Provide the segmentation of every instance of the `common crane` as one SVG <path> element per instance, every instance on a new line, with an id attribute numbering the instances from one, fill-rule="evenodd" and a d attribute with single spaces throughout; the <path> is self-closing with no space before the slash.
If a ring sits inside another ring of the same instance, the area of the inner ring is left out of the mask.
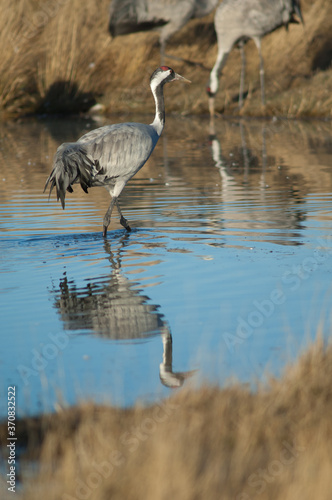
<path id="1" fill-rule="evenodd" d="M 109 30 L 113 37 L 141 31 L 148 31 L 157 28 L 160 34 L 159 38 L 161 59 L 161 64 L 164 64 L 165 52 L 165 47 L 167 40 L 184 26 L 189 20 L 206 16 L 217 6 L 219 0 L 113 0 L 110 7 Z"/>
<path id="2" fill-rule="evenodd" d="M 240 82 L 239 103 L 240 108 L 243 103 L 243 96 L 245 65 L 244 43 L 249 39 L 253 39 L 258 50 L 260 62 L 260 73 L 261 95 L 262 105 L 265 105 L 264 71 L 263 60 L 261 50 L 261 39 L 266 35 L 274 31 L 283 26 L 287 29 L 290 23 L 300 23 L 294 16 L 295 14 L 303 24 L 303 21 L 300 4 L 300 0 L 223 0 L 216 11 L 214 23 L 217 36 L 218 46 L 218 53 L 216 62 L 211 72 L 208 84 L 206 89 L 209 97 L 209 107 L 211 118 L 214 114 L 215 96 L 217 92 L 219 84 L 219 77 L 229 54 L 235 44 L 239 44 L 241 50 L 242 60 L 242 65 Z"/>
<path id="3" fill-rule="evenodd" d="M 172 69 L 166 66 L 162 66 L 154 71 L 150 79 L 150 86 L 155 102 L 155 119 L 150 125 L 138 123 L 123 123 L 104 126 L 91 131 L 84 135 L 76 142 L 62 144 L 57 150 L 54 158 L 53 169 L 46 182 L 44 192 L 50 184 L 50 194 L 56 186 L 57 200 L 61 200 L 62 208 L 64 209 L 66 191 L 73 192 L 72 184 L 79 183 L 86 193 L 89 187 L 104 186 L 109 192 L 111 196 L 111 202 L 103 220 L 103 236 L 106 237 L 107 231 L 111 218 L 112 208 L 116 205 L 120 218 L 120 223 L 127 231 L 131 230 L 127 220 L 122 215 L 118 201 L 119 196 L 127 183 L 144 165 L 152 153 L 163 130 L 165 121 L 165 112 L 163 90 L 164 84 L 178 80 L 189 83 L 190 81 L 179 75 Z"/>

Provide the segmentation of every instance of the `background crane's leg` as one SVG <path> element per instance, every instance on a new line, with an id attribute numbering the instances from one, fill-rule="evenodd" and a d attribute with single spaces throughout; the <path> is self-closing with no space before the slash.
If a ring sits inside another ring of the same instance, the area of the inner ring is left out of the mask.
<path id="1" fill-rule="evenodd" d="M 242 63 L 241 68 L 240 82 L 239 95 L 239 109 L 241 109 L 243 105 L 244 86 L 245 80 L 246 64 L 246 60 L 244 47 L 244 43 L 240 42 L 239 46 L 240 46 L 241 59 Z"/>
<path id="2" fill-rule="evenodd" d="M 160 57 L 161 65 L 162 67 L 165 63 L 165 47 L 166 43 L 165 40 L 161 40 L 160 43 Z"/>
<path id="3" fill-rule="evenodd" d="M 260 62 L 260 76 L 261 94 L 261 98 L 262 106 L 265 106 L 265 91 L 264 72 L 264 63 L 261 51 L 261 42 L 260 38 L 254 38 L 255 43 L 258 50 Z"/>
<path id="4" fill-rule="evenodd" d="M 108 209 L 104 217 L 103 222 L 103 237 L 106 237 L 107 233 L 107 230 L 111 220 L 111 216 L 114 204 L 118 201 L 117 200 L 115 197 L 113 197 L 110 204 Z"/>
<path id="5" fill-rule="evenodd" d="M 129 225 L 127 220 L 123 217 L 119 204 L 117 198 L 115 198 L 115 203 L 117 207 L 119 215 L 120 215 L 120 223 L 129 233 L 131 230 L 131 229 Z"/>
<path id="6" fill-rule="evenodd" d="M 217 92 L 219 85 L 219 80 L 222 69 L 226 62 L 229 52 L 223 49 L 218 51 L 217 59 L 215 64 L 210 74 L 209 82 L 208 86 L 209 104 L 210 118 L 213 122 L 215 111 L 215 96 Z"/>

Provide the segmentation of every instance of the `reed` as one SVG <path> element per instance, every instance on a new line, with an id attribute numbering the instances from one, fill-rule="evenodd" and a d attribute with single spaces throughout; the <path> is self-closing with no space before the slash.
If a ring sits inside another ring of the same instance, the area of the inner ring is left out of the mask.
<path id="1" fill-rule="evenodd" d="M 31 78 L 31 71 L 30 58 L 28 49 L 23 47 L 20 41 L 20 37 L 26 33 L 26 29 L 24 25 L 24 18 L 26 13 L 30 7 L 25 0 L 20 0 L 14 9 L 11 0 L 1 0 L 0 8 L 2 13 L 0 17 L 0 42 L 1 46 L 0 71 L 0 112 L 4 110 L 10 111 L 19 110 L 21 103 L 26 101 L 26 97 L 27 87 Z"/>
<path id="2" fill-rule="evenodd" d="M 107 57 L 108 47 L 110 43 L 110 39 L 103 24 L 104 19 L 100 14 L 100 10 L 106 7 L 106 2 L 88 2 L 83 5 L 79 0 L 67 1 L 62 0 L 62 4 L 55 15 L 49 20 L 38 40 L 38 49 L 40 56 L 37 65 L 36 80 L 39 97 L 41 101 L 38 105 L 46 111 L 63 111 L 77 111 L 87 109 L 91 106 L 93 99 L 102 92 L 103 85 L 98 75 L 103 59 Z"/>
<path id="3" fill-rule="evenodd" d="M 48 498 L 52 500 L 90 498 L 94 500 L 116 499 L 159 500 L 164 498 L 246 500 L 256 498 L 270 500 L 293 500 L 330 499 L 332 494 L 331 458 L 332 432 L 332 346 L 324 347 L 323 341 L 319 338 L 296 362 L 291 363 L 280 380 L 271 379 L 267 385 L 253 392 L 247 387 L 233 383 L 224 389 L 208 386 L 197 388 L 184 388 L 160 404 L 123 410 L 118 408 L 85 404 L 37 419 L 30 419 L 18 422 L 18 438 L 30 444 L 24 460 L 38 460 L 38 472 L 32 477 L 23 473 L 23 499 Z M 0 436 L 7 436 L 5 425 Z"/>
<path id="4" fill-rule="evenodd" d="M 48 0 L 41 2 L 34 0 L 0 0 L 0 40 L 2 51 L 0 63 L 0 113 L 3 117 L 33 113 L 85 112 L 97 101 L 103 104 L 107 112 L 149 112 L 154 108 L 148 86 L 149 76 L 159 64 L 158 37 L 156 33 L 139 33 L 112 40 L 107 30 L 109 0 L 86 0 L 83 5 L 79 0 Z M 265 60 L 267 100 L 268 106 L 263 110 L 260 105 L 260 95 L 257 50 L 250 41 L 246 48 L 248 62 L 247 87 L 249 94 L 242 114 L 251 115 L 318 116 L 331 117 L 330 97 L 326 90 L 332 88 L 332 70 L 329 65 L 332 51 L 330 32 L 332 28 L 332 3 L 328 0 L 302 0 L 305 26 L 290 26 L 289 32 L 279 30 L 263 40 L 263 55 Z M 174 56 L 198 63 L 193 65 L 170 59 L 166 62 L 194 82 L 188 92 L 176 86 L 168 90 L 167 110 L 199 114 L 208 112 L 207 101 L 204 89 L 217 52 L 212 13 L 202 20 L 190 21 L 169 43 L 166 51 Z M 217 98 L 217 108 L 227 114 L 238 114 L 236 98 L 239 82 L 240 58 L 236 48 L 231 54 L 223 72 L 220 91 Z"/>

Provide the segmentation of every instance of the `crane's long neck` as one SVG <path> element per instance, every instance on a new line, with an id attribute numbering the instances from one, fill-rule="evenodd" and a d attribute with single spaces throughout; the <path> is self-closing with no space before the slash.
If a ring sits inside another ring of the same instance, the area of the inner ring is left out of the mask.
<path id="1" fill-rule="evenodd" d="M 153 123 L 151 124 L 155 129 L 159 136 L 160 136 L 163 130 L 165 122 L 165 110 L 163 90 L 163 84 L 156 85 L 158 86 L 151 85 L 151 90 L 154 97 L 156 109 L 155 116 Z"/>

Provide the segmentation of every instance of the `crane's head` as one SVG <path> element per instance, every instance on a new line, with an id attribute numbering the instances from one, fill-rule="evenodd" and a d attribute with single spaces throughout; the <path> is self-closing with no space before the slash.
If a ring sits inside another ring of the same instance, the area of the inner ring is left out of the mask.
<path id="1" fill-rule="evenodd" d="M 157 68 L 151 76 L 150 81 L 150 85 L 152 89 L 157 87 L 162 86 L 166 83 L 178 80 L 187 83 L 191 83 L 191 81 L 174 72 L 174 70 L 167 66 L 162 66 Z"/>
<path id="2" fill-rule="evenodd" d="M 206 86 L 206 91 L 209 98 L 214 98 L 218 90 L 219 86 L 219 79 L 221 74 L 222 73 L 214 68 L 213 68 L 210 74 L 208 82 Z"/>
<path id="3" fill-rule="evenodd" d="M 211 88 L 209 84 L 207 84 L 206 88 L 206 92 L 209 98 L 214 98 L 216 94 L 216 92 L 212 92 Z"/>

